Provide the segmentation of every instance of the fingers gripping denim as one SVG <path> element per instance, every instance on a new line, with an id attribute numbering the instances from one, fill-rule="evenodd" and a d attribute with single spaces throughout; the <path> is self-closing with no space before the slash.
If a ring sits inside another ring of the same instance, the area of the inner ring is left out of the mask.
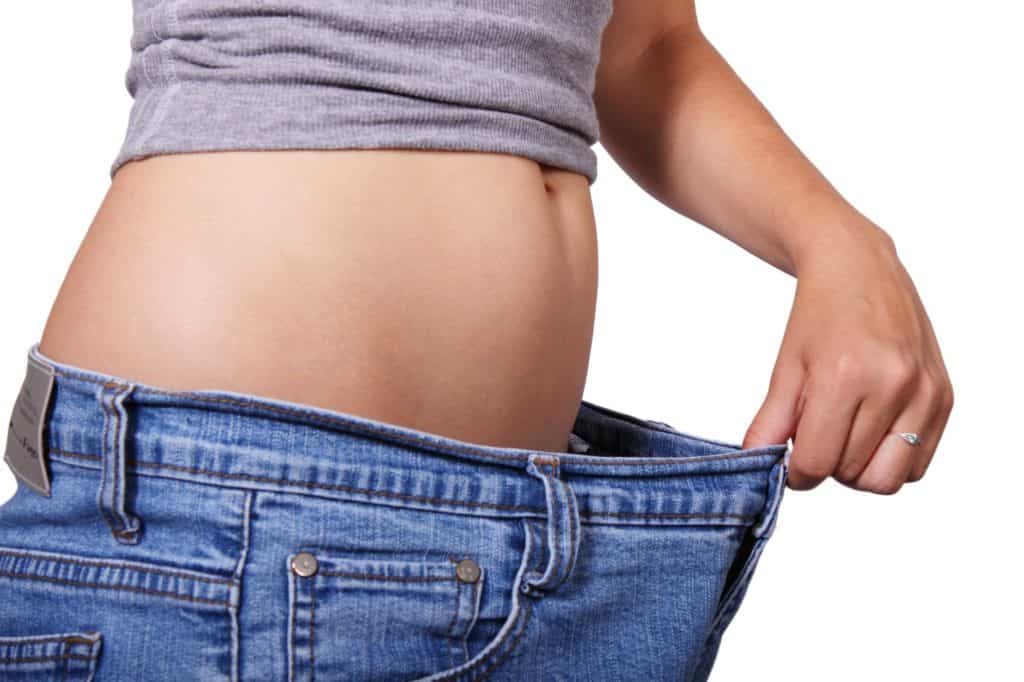
<path id="1" fill-rule="evenodd" d="M 54 373 L 53 393 L 46 415 L 45 456 L 52 486 L 48 497 L 18 479 L 18 491 L 0 509 L 0 679 L 127 680 L 707 680 L 724 633 L 738 610 L 777 517 L 787 475 L 788 452 L 784 444 L 746 450 L 583 401 L 565 452 L 491 447 L 303 404 L 223 391 L 173 391 L 52 361 L 33 347 L 29 355 Z"/>

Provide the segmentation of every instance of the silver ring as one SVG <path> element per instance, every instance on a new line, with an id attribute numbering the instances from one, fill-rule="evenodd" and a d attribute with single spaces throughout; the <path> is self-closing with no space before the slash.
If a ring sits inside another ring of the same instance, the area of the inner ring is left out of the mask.
<path id="1" fill-rule="evenodd" d="M 898 435 L 909 444 L 913 446 L 919 445 L 921 441 L 919 435 L 915 433 L 911 432 L 902 432 L 898 434 Z"/>

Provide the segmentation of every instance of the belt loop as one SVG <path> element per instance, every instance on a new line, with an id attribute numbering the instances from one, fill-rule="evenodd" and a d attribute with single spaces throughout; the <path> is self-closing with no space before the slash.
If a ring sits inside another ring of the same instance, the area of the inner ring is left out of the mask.
<path id="1" fill-rule="evenodd" d="M 581 529 L 577 500 L 574 492 L 568 483 L 560 478 L 559 458 L 547 455 L 530 455 L 526 471 L 541 480 L 544 486 L 547 506 L 546 541 L 548 559 L 546 568 L 542 573 L 534 571 L 527 575 L 521 589 L 526 594 L 535 596 L 539 590 L 549 591 L 557 589 L 571 574 L 579 552 Z"/>
<path id="2" fill-rule="evenodd" d="M 124 401 L 134 388 L 134 384 L 119 384 L 115 382 L 106 382 L 99 391 L 99 399 L 104 415 L 101 461 L 101 479 L 97 497 L 99 508 L 107 522 L 115 539 L 122 544 L 138 544 L 141 531 L 141 519 L 125 509 L 126 476 L 125 471 L 125 453 L 128 428 L 128 416 Z"/>

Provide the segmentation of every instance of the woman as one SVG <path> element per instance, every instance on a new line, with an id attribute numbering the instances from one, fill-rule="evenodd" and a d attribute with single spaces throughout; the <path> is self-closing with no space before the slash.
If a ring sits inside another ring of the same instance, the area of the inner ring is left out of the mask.
<path id="1" fill-rule="evenodd" d="M 862 490 L 889 494 L 924 474 L 948 417 L 953 394 L 927 317 L 886 233 L 850 206 L 801 155 L 701 33 L 692 2 L 473 3 L 202 0 L 137 3 L 128 88 L 136 100 L 108 192 L 72 264 L 29 364 L 12 419 L 6 459 L 20 480 L 17 495 L 0 510 L 0 670 L 103 679 L 705 679 L 774 525 L 784 488 L 808 489 L 830 476 Z M 654 197 L 798 278 L 797 296 L 767 398 L 741 445 L 711 441 L 582 400 L 598 285 L 594 218 L 589 193 L 598 169 L 591 145 L 597 140 Z"/>

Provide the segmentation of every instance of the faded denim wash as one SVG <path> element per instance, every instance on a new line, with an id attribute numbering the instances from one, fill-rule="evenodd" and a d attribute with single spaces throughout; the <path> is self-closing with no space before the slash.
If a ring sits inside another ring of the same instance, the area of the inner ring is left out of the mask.
<path id="1" fill-rule="evenodd" d="M 492 447 L 307 405 L 224 391 L 173 391 L 52 361 L 33 345 L 28 355 L 55 375 L 43 439 L 52 488 L 49 497 L 23 482 L 0 510 L 0 680 L 268 680 L 293 682 L 319 680 L 669 680 L 706 681 L 725 630 L 738 610 L 778 515 L 790 460 L 786 444 L 749 449 L 680 432 L 661 421 L 637 418 L 583 400 L 565 452 Z"/>

